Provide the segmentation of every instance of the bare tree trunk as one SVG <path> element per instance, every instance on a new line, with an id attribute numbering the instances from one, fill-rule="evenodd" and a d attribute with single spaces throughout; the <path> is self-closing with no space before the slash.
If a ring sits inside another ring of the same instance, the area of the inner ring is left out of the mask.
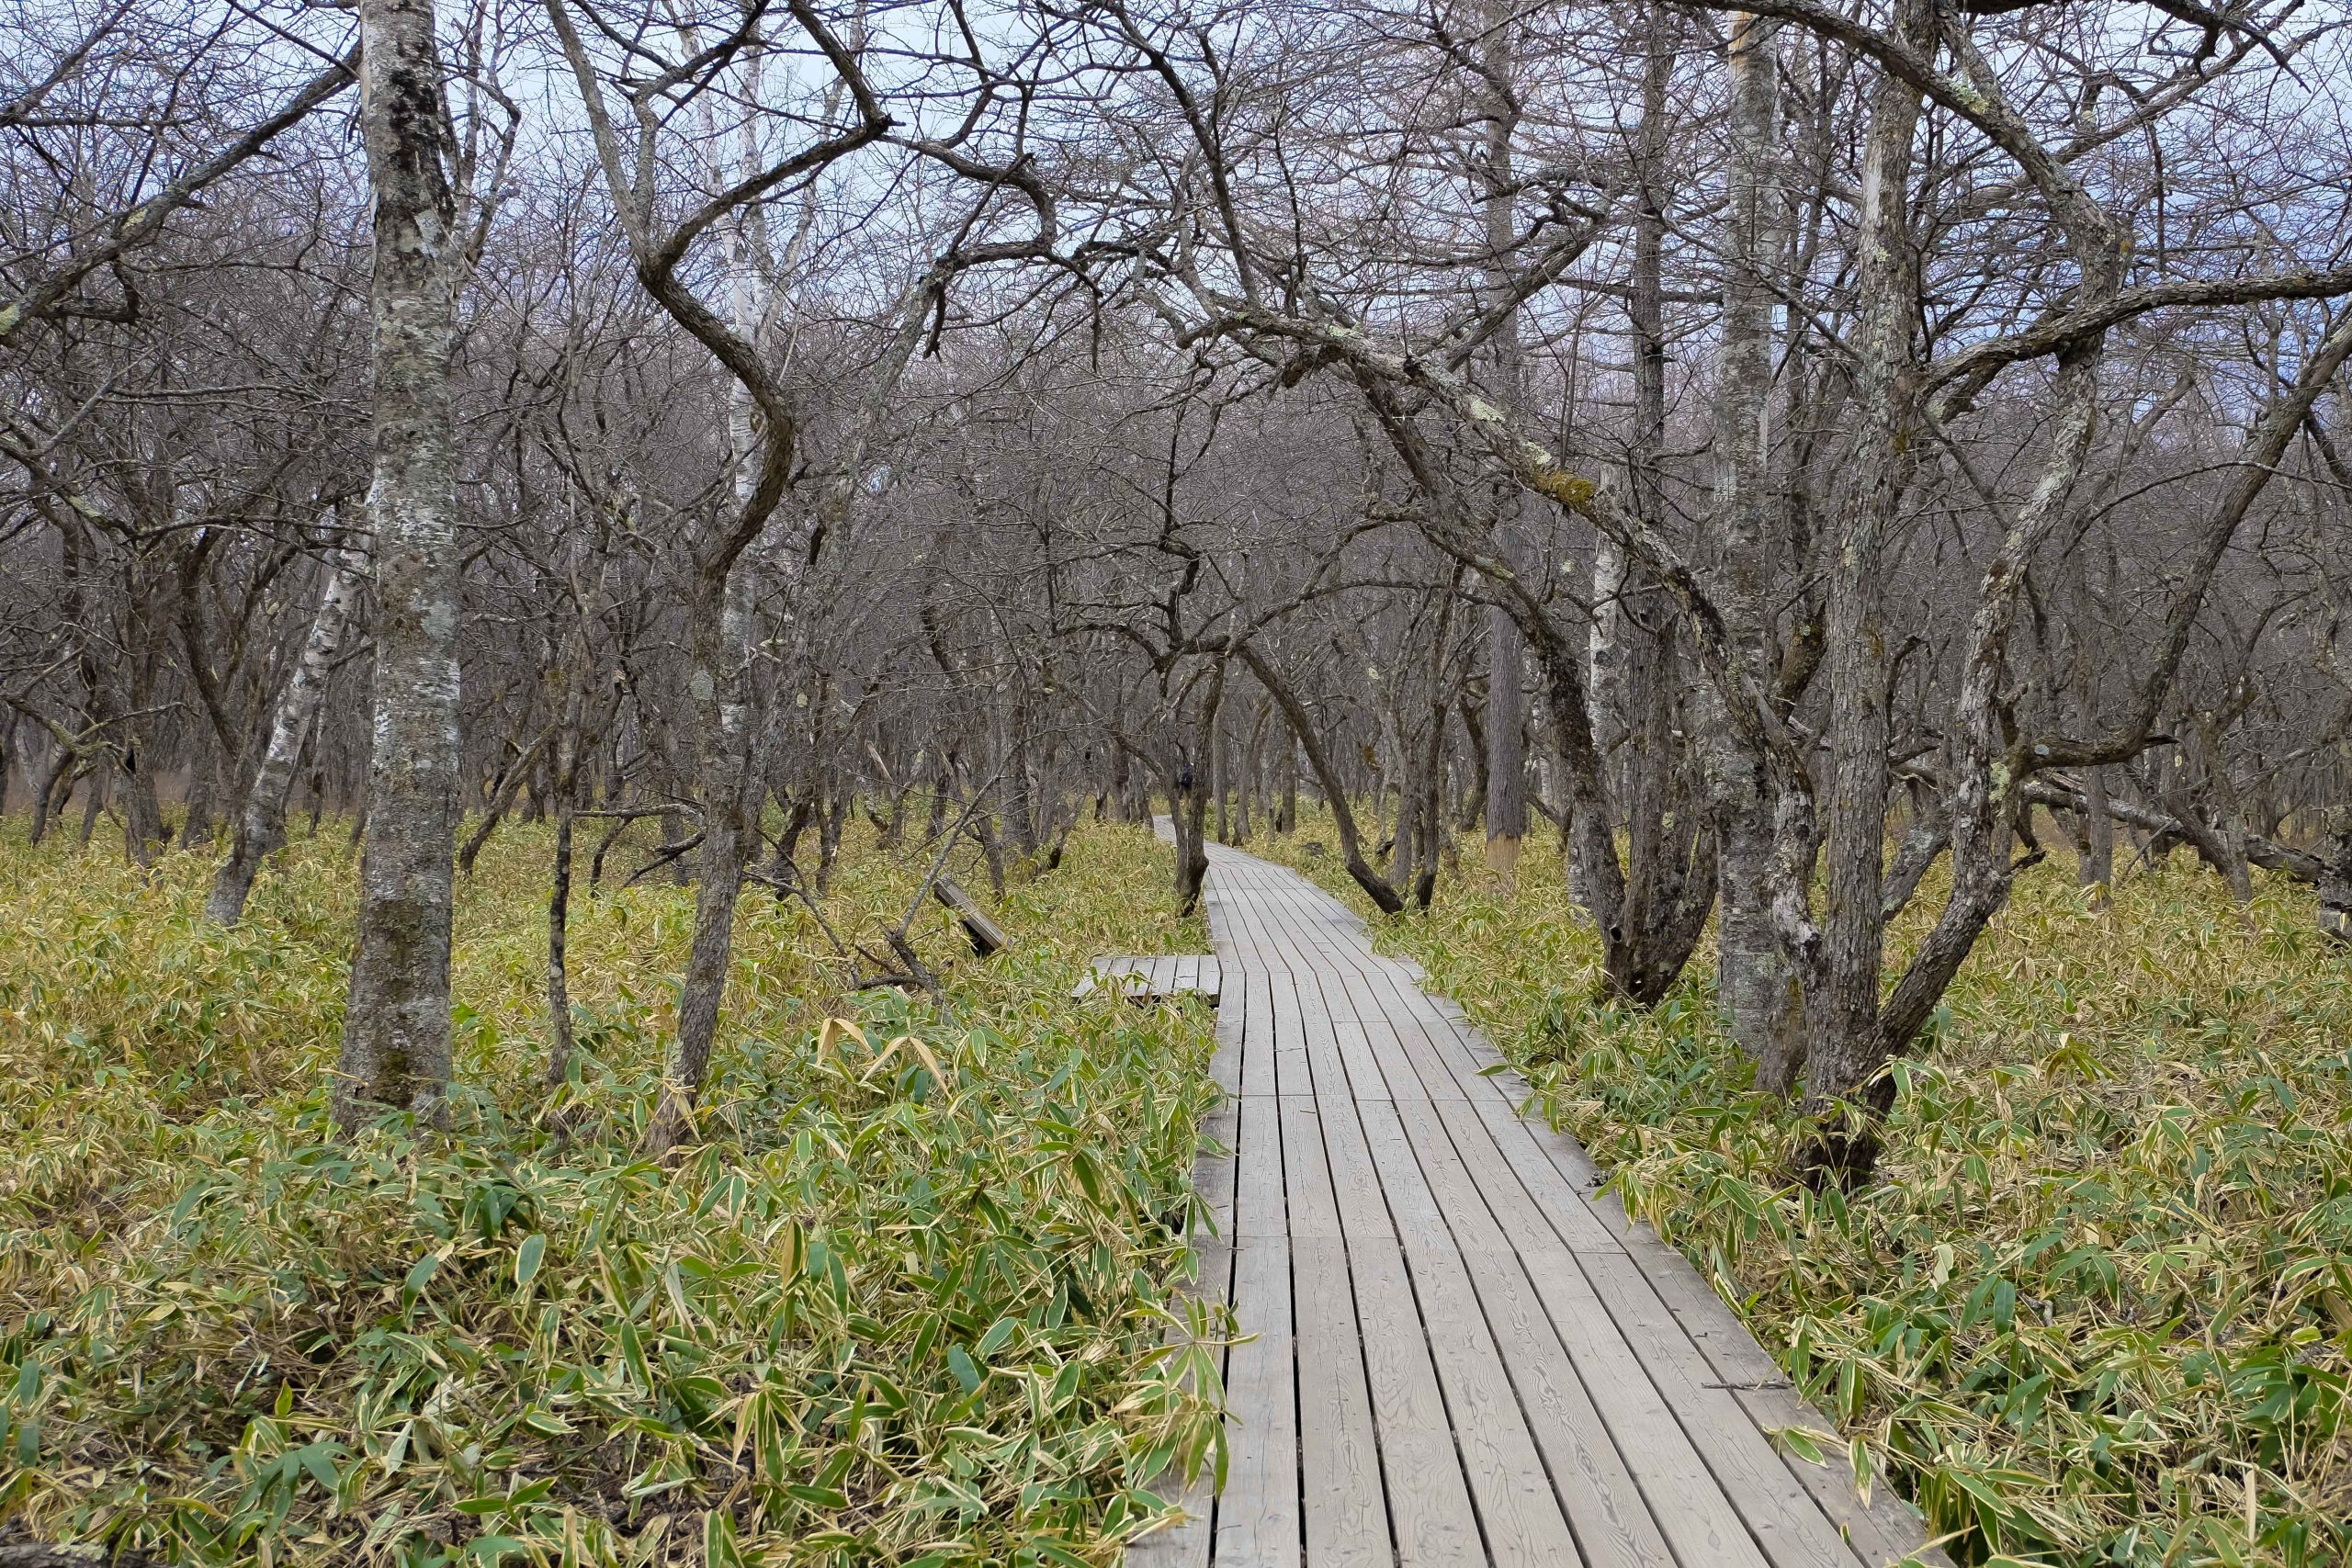
<path id="1" fill-rule="evenodd" d="M 134 862 L 143 869 L 153 869 L 159 851 L 167 846 L 169 835 L 164 820 L 153 776 L 147 764 L 153 753 L 130 751 L 121 768 L 123 817 L 127 849 Z"/>
<path id="2" fill-rule="evenodd" d="M 1262 807 L 1263 738 L 1273 707 L 1270 697 L 1261 697 L 1254 711 L 1237 782 L 1237 829 L 1234 843 L 1246 845 L 1251 834 L 1253 809 Z"/>
<path id="3" fill-rule="evenodd" d="M 2103 727 L 2098 716 L 2096 669 L 2089 633 L 2095 611 L 2081 558 L 2081 544 L 2068 553 L 2064 577 L 2071 603 L 2067 622 L 2068 682 L 2079 732 L 2087 735 L 2099 733 Z M 2090 766 L 2080 771 L 2086 805 L 2081 826 L 2084 849 L 2078 862 L 2078 885 L 2090 889 L 2093 908 L 2105 908 L 2110 901 L 2113 877 L 2114 826 L 2109 813 L 2105 767 Z"/>
<path id="4" fill-rule="evenodd" d="M 229 926 L 240 919 L 260 865 L 285 842 L 286 820 L 303 745 L 318 717 L 334 660 L 340 650 L 364 578 L 366 560 L 360 553 L 346 547 L 336 550 L 329 558 L 320 602 L 295 670 L 278 701 L 268 741 L 236 824 L 231 852 L 217 873 L 206 904 L 205 918 L 215 925 Z"/>
<path id="5" fill-rule="evenodd" d="M 1364 859 L 1361 835 L 1343 783 L 1320 741 L 1310 714 L 1286 682 L 1283 681 L 1268 661 L 1246 642 L 1238 651 L 1281 709 L 1299 748 L 1304 750 L 1332 814 L 1342 861 L 1351 876 L 1385 914 L 1401 912 L 1405 900 Z"/>
<path id="6" fill-rule="evenodd" d="M 1420 807 L 1424 792 L 1420 786 L 1419 771 L 1415 762 L 1400 755 L 1398 811 L 1393 836 L 1392 852 L 1386 876 L 1392 886 L 1408 893 L 1415 881 L 1421 841 Z"/>
<path id="7" fill-rule="evenodd" d="M 1205 736 L 1203 756 L 1207 772 L 1210 798 L 1214 803 L 1216 838 L 1220 844 L 1232 844 L 1228 807 L 1231 783 L 1229 776 L 1228 738 L 1220 704 L 1218 716 L 1210 725 Z"/>
<path id="8" fill-rule="evenodd" d="M 2094 888 L 2093 907 L 2105 908 L 2111 900 L 2114 873 L 2115 835 L 2105 768 L 2094 767 L 2084 770 L 2084 786 L 2088 809 L 2084 829 L 2087 850 L 2077 870 L 2080 884 Z"/>
<path id="9" fill-rule="evenodd" d="M 546 985 L 551 1039 L 546 1077 L 550 1087 L 560 1086 L 569 1077 L 576 1044 L 568 987 L 568 921 L 572 876 L 575 828 L 581 795 L 581 759 L 588 739 L 582 733 L 588 709 L 587 694 L 594 674 L 594 661 L 587 626 L 588 608 L 575 592 L 573 615 L 562 672 L 561 713 L 551 787 L 556 813 L 556 836 L 548 907 L 548 931 Z"/>
<path id="10" fill-rule="evenodd" d="M 1625 607 L 1628 595 L 1628 564 L 1623 548 L 1604 536 L 1597 539 L 1590 584 L 1593 620 L 1587 660 L 1586 689 L 1590 702 L 1594 743 L 1606 773 L 1623 745 L 1625 673 Z"/>
<path id="11" fill-rule="evenodd" d="M 1419 769 L 1419 851 L 1417 873 L 1410 885 L 1410 895 L 1416 906 L 1426 911 L 1431 904 L 1442 856 L 1448 843 L 1448 826 L 1443 808 L 1443 793 L 1446 721 L 1453 705 L 1451 694 L 1442 690 L 1442 669 L 1446 657 L 1453 598 L 1450 593 L 1446 603 L 1446 614 L 1440 629 L 1430 679 L 1439 688 L 1431 701 Z"/>
<path id="12" fill-rule="evenodd" d="M 1676 628 L 1664 593 L 1650 571 L 1614 554 L 1602 564 L 1617 587 L 1603 620 L 1607 657 L 1595 664 L 1613 684 L 1612 735 L 1626 846 L 1618 902 L 1606 921 L 1609 938 L 1603 978 L 1605 994 L 1646 1008 L 1662 1000 L 1687 962 L 1714 896 L 1714 835 L 1702 810 L 1689 808 L 1685 749 L 1676 719 L 1680 698 Z M 1663 249 L 1666 229 L 1668 103 L 1678 21 L 1671 13 L 1655 7 L 1647 17 L 1638 164 L 1643 197 L 1635 220 L 1634 267 L 1628 311 L 1634 337 L 1634 425 L 1628 450 L 1629 488 L 1636 513 L 1655 528 L 1665 519 L 1662 463 L 1666 417 Z M 1579 875 L 1598 890 L 1598 862 L 1618 853 L 1605 826 L 1579 858 Z"/>
<path id="13" fill-rule="evenodd" d="M 1889 782 L 1887 651 L 1879 617 L 1884 543 L 1905 489 L 1914 435 L 1913 296 L 1906 189 L 1922 94 L 1889 73 L 1877 85 L 1864 160 L 1858 342 L 1860 425 L 1856 439 L 1857 494 L 1833 553 L 1828 592 L 1826 666 L 1829 684 L 1830 789 L 1823 828 L 1826 875 L 1817 969 L 1807 984 L 1806 1106 L 1818 1111 L 1869 1089 L 1883 1063 L 1878 1031 L 1884 923 L 1882 883 Z M 1866 1132 L 1850 1140 L 1830 1133 L 1814 1155 L 1824 1167 L 1866 1174 L 1875 1156 L 1874 1134 Z M 1905 0 L 1898 21 L 1906 37 L 1932 38 L 1927 0 Z"/>
<path id="14" fill-rule="evenodd" d="M 1484 708 L 1466 689 L 1457 705 L 1467 741 L 1465 751 L 1473 773 L 1470 784 L 1463 796 L 1455 820 L 1458 830 L 1465 832 L 1480 825 L 1486 818 L 1489 777 L 1489 752 L 1484 727 Z M 1490 659 L 1493 651 L 1491 637 L 1487 644 Z"/>
<path id="15" fill-rule="evenodd" d="M 363 124 L 374 209 L 373 352 L 374 466 L 368 502 L 379 595 L 372 754 L 358 931 L 334 1101 L 337 1122 L 350 1131 L 387 1106 L 440 1119 L 450 1070 L 449 964 L 458 706 L 458 577 L 449 377 L 459 246 L 447 120 L 430 0 L 360 0 Z"/>
<path id="16" fill-rule="evenodd" d="M 731 958 L 732 924 L 749 852 L 757 837 L 751 818 L 755 796 L 751 782 L 748 675 L 752 604 L 751 571 L 732 563 L 718 585 L 705 584 L 705 597 L 719 601 L 696 607 L 691 688 L 702 745 L 699 788 L 704 839 L 696 871 L 696 918 L 681 997 L 677 1038 L 665 1071 L 662 1096 L 646 1139 L 649 1151 L 665 1152 L 684 1137 L 695 1101 L 707 1074 Z"/>
<path id="17" fill-rule="evenodd" d="M 1204 829 L 1196 805 L 1202 798 L 1197 780 L 1181 768 L 1169 783 L 1170 812 L 1176 855 L 1175 884 L 1182 908 L 1188 913 L 1198 905 L 1208 863 L 1202 839 Z"/>
<path id="18" fill-rule="evenodd" d="M 1525 650 L 1520 629 L 1507 610 L 1490 605 L 1485 626 L 1488 671 L 1483 765 L 1487 865 L 1508 884 L 1513 877 L 1527 829 L 1524 737 L 1527 708 L 1522 675 Z M 1487 288 L 1500 299 L 1513 285 L 1510 253 L 1517 241 L 1513 141 L 1519 118 L 1515 82 L 1513 12 L 1505 5 L 1490 6 L 1480 58 L 1487 124 L 1487 186 L 1483 205 L 1488 253 Z M 1495 395 L 1504 407 L 1519 407 L 1523 398 L 1519 315 L 1515 309 L 1494 334 L 1491 375 Z M 1522 493 L 1516 484 L 1501 483 L 1494 488 L 1498 538 L 1508 550 L 1521 513 Z"/>
<path id="19" fill-rule="evenodd" d="M 195 740 L 188 773 L 189 782 L 185 806 L 185 814 L 177 840 L 182 850 L 193 850 L 209 842 L 215 830 L 214 816 L 219 766 L 219 748 L 216 740 L 206 731 L 199 731 Z M 6 782 L 0 780 L 0 814 L 5 814 Z"/>
<path id="20" fill-rule="evenodd" d="M 1196 728 L 1193 751 L 1200 767 L 1188 770 L 1179 764 L 1178 787 L 1171 796 L 1171 820 L 1176 831 L 1178 853 L 1178 888 L 1182 911 L 1188 916 L 1196 908 L 1203 893 L 1208 863 L 1205 848 L 1209 795 L 1204 786 L 1214 787 L 1217 732 L 1222 712 L 1227 667 L 1222 658 L 1215 664 Z"/>
<path id="21" fill-rule="evenodd" d="M 107 803 L 115 769 L 110 761 L 102 763 L 88 776 L 84 812 L 78 836 L 79 845 L 86 850 L 93 840 L 96 824 Z"/>
<path id="22" fill-rule="evenodd" d="M 309 836 L 315 839 L 319 834 L 327 799 L 327 785 L 325 763 L 320 752 L 322 739 L 315 730 L 306 743 L 311 754 L 311 761 L 306 772 L 308 794 Z"/>
<path id="23" fill-rule="evenodd" d="M 1527 704 L 1523 674 L 1524 641 L 1510 613 L 1499 606 L 1489 606 L 1485 622 L 1488 661 L 1487 699 L 1483 718 L 1483 801 L 1487 832 L 1486 864 L 1507 883 L 1513 879 L 1528 825 L 1525 739 Z"/>
<path id="24" fill-rule="evenodd" d="M 1730 227 L 1718 381 L 1716 501 L 1721 594 L 1729 647 L 1755 690 L 1769 690 L 1773 635 L 1770 595 L 1774 558 L 1790 546 L 1770 535 L 1771 284 L 1776 223 L 1778 25 L 1740 13 L 1732 19 L 1730 45 Z M 1775 825 L 1771 784 L 1763 761 L 1740 741 L 1713 682 L 1697 684 L 1694 704 L 1705 735 L 1703 758 L 1720 840 L 1717 993 L 1733 1037 L 1755 1062 L 1758 1089 L 1784 1094 L 1792 1085 L 1801 1049 L 1802 998 L 1773 928 L 1769 892 Z"/>
<path id="25" fill-rule="evenodd" d="M 2245 912 L 2253 903 L 2254 893 L 2247 853 L 2245 802 L 2229 770 L 2220 726 L 2207 719 L 2199 726 L 2200 746 L 2209 780 L 2208 792 L 2214 803 L 2218 833 L 2227 852 L 2225 875 L 2235 901 Z M 2249 931 L 2254 927 L 2250 911 L 2246 916 Z"/>
<path id="26" fill-rule="evenodd" d="M 458 850 L 457 865 L 461 874 L 470 878 L 480 853 L 513 806 L 548 747 L 556 738 L 558 725 L 550 723 L 502 770 L 487 789 L 481 817 Z"/>
<path id="27" fill-rule="evenodd" d="M 1109 764 L 1110 773 L 1107 795 L 1114 819 L 1123 823 L 1134 820 L 1132 810 L 1132 761 L 1125 747 L 1114 741 L 1110 748 Z"/>
<path id="28" fill-rule="evenodd" d="M 62 784 L 69 777 L 76 758 L 73 749 L 61 743 L 54 747 L 53 755 L 47 767 L 33 778 L 34 795 L 34 813 L 28 834 L 28 846 L 37 847 L 42 842 L 52 820 L 63 807 Z"/>
<path id="29" fill-rule="evenodd" d="M 558 799 L 555 848 L 548 907 L 548 933 L 546 986 L 551 1039 L 547 1075 L 549 1085 L 560 1085 L 569 1075 L 575 1046 L 568 985 L 568 917 L 572 874 L 576 804 L 567 793 Z"/>

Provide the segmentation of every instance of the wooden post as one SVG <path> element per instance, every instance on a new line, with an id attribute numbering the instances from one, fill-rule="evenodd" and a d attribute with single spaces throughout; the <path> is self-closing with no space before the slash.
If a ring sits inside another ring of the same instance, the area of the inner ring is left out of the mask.
<path id="1" fill-rule="evenodd" d="M 1008 945 L 1007 938 L 966 890 L 953 879 L 943 875 L 934 881 L 932 891 L 935 898 L 956 915 L 978 957 L 986 958 Z"/>

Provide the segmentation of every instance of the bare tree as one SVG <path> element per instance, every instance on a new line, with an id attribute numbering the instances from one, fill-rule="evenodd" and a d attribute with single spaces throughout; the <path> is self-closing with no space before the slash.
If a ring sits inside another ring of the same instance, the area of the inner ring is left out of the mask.
<path id="1" fill-rule="evenodd" d="M 375 265 L 371 288 L 373 469 L 367 504 L 377 598 L 373 742 L 357 936 L 334 1100 L 337 1122 L 349 1130 L 387 1106 L 439 1118 L 450 1072 L 449 955 L 458 732 L 458 571 L 450 375 L 464 239 L 458 225 L 455 143 L 429 0 L 361 0 L 362 120 L 375 221 Z"/>

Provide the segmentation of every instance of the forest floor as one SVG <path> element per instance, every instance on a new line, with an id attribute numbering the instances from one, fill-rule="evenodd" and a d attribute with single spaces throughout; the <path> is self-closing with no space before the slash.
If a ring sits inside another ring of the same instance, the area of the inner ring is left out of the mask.
<path id="1" fill-rule="evenodd" d="M 2126 877 L 2103 912 L 2060 863 L 2031 869 L 1952 988 L 1921 1050 L 1897 1068 L 1901 1091 L 1876 1183 L 1855 1194 L 1815 1193 L 1792 1179 L 1786 1108 L 1752 1092 L 1748 1065 L 1716 1026 L 1707 949 L 1663 1007 L 1649 1015 L 1594 1004 L 1599 945 L 1565 890 L 1555 835 L 1528 840 L 1514 891 L 1476 868 L 1477 841 L 1458 845 L 1466 875 L 1442 878 L 1432 910 L 1372 925 L 1384 947 L 1417 958 L 1535 1085 L 1534 1109 L 1585 1143 L 1632 1210 L 1682 1248 L 1854 1447 L 1859 1474 L 1875 1461 L 1968 1563 L 2319 1565 L 2352 1563 L 2352 1432 L 2345 1409 L 2352 1364 L 2352 958 L 2318 934 L 2309 890 L 2262 881 L 2249 927 L 2220 880 L 2186 857 Z M 1295 866 L 1369 913 L 1332 853 L 1328 818 L 1308 818 L 1295 837 L 1252 836 L 1248 850 Z M 1903 942 L 1917 940 L 1942 897 L 1931 881 L 1904 918 Z"/>
<path id="2" fill-rule="evenodd" d="M 0 832 L 0 1540 L 102 1540 L 186 1563 L 691 1563 L 1105 1564 L 1217 1441 L 1213 1380 L 1166 1351 L 1200 1118 L 1214 1100 L 1203 1009 L 1064 999 L 1092 953 L 1204 951 L 1204 931 L 1175 913 L 1166 850 L 1144 829 L 1082 829 L 1057 870 L 1018 878 L 995 912 L 1013 946 L 982 964 L 928 906 L 913 942 L 946 980 L 936 1000 L 860 992 L 806 909 L 747 888 L 725 1024 L 695 1145 L 666 1167 L 639 1159 L 693 917 L 691 890 L 651 881 L 575 899 L 569 959 L 581 1049 L 571 1082 L 548 1091 L 543 989 L 548 831 L 507 828 L 460 886 L 455 974 L 458 1087 L 450 1133 L 335 1138 L 325 1114 L 354 914 L 354 857 L 333 823 L 264 877 L 243 927 L 210 931 L 199 916 L 212 857 L 170 855 L 152 876 L 62 835 L 32 852 L 17 824 Z M 885 853 L 857 827 L 824 904 L 842 936 L 876 940 L 912 897 L 929 857 Z"/>

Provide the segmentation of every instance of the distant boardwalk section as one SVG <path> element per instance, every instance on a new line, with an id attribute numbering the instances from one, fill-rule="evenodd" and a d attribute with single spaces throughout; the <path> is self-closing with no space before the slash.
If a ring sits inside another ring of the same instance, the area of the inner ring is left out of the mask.
<path id="1" fill-rule="evenodd" d="M 1199 1237 L 1203 1292 L 1230 1298 L 1248 1341 L 1227 1352 L 1230 1477 L 1222 1495 L 1188 1497 L 1189 1520 L 1144 1540 L 1127 1554 L 1132 1568 L 1498 1564 L 1519 1568 L 1878 1568 L 1909 1560 L 1932 1563 L 1917 1515 L 1879 1489 L 1866 1507 L 1841 1464 L 1815 1465 L 1782 1452 L 1771 1431 L 1826 1426 L 1694 1270 L 1610 1200 L 1588 1201 L 1600 1178 L 1577 1145 L 1514 1114 L 1526 1086 L 1513 1075 L 1483 1076 L 1498 1059 L 1451 1003 L 1424 994 L 1414 965 L 1374 955 L 1361 921 L 1300 875 L 1213 845 L 1207 895 L 1222 986 L 1216 1071 L 1229 1097 L 1212 1132 L 1235 1156 L 1204 1163 L 1201 1179 L 1218 1233 Z"/>

